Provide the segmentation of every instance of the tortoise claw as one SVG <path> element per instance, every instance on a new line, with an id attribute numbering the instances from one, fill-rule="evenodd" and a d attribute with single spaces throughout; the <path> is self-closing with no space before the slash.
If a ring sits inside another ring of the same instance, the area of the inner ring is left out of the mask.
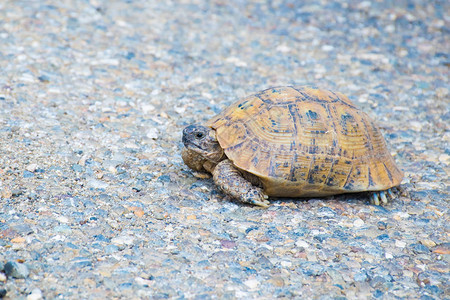
<path id="1" fill-rule="evenodd" d="M 380 205 L 378 194 L 375 192 L 373 193 L 372 193 L 370 202 L 371 202 L 372 205 Z"/>
<path id="2" fill-rule="evenodd" d="M 387 204 L 388 202 L 388 198 L 387 200 L 386 195 L 384 191 L 382 191 L 379 193 L 379 197 L 381 198 L 383 204 Z"/>
<path id="3" fill-rule="evenodd" d="M 268 208 L 270 205 L 270 201 L 268 201 L 268 196 L 262 192 L 257 192 L 259 193 L 256 193 L 255 197 L 252 197 L 249 202 L 254 205 L 259 206 L 264 208 Z"/>
<path id="4" fill-rule="evenodd" d="M 370 203 L 374 205 L 384 205 L 388 203 L 391 199 L 395 198 L 395 194 L 393 193 L 392 189 L 389 189 L 385 191 L 372 192 Z"/>
<path id="5" fill-rule="evenodd" d="M 240 197 L 240 201 L 244 203 L 248 203 L 254 205 L 266 208 L 269 207 L 270 203 L 268 200 L 269 197 L 262 191 L 262 189 L 256 187 L 252 187 L 248 192 L 244 194 Z"/>
<path id="6" fill-rule="evenodd" d="M 270 202 L 267 200 L 260 201 L 256 200 L 254 200 L 253 199 L 252 204 L 265 208 L 268 208 L 270 206 Z"/>
<path id="7" fill-rule="evenodd" d="M 395 196 L 392 190 L 393 189 L 389 189 L 387 190 L 389 197 L 394 198 Z"/>

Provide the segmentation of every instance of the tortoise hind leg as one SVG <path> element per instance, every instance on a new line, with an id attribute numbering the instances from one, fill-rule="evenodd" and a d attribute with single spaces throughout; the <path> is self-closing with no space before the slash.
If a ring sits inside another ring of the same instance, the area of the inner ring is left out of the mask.
<path id="1" fill-rule="evenodd" d="M 263 207 L 268 207 L 270 203 L 268 200 L 268 196 L 264 194 L 261 188 L 255 186 L 250 182 L 244 178 L 237 168 L 233 164 L 230 160 L 226 159 L 217 164 L 213 171 L 213 179 L 216 184 L 223 192 L 240 201 L 241 202 L 256 205 Z"/>

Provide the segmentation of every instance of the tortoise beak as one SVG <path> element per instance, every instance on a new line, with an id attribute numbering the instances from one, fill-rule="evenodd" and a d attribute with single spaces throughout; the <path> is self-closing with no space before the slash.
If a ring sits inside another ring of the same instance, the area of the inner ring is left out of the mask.
<path id="1" fill-rule="evenodd" d="M 195 125 L 189 125 L 191 126 L 187 126 L 183 131 L 182 141 L 186 148 L 187 146 L 188 148 L 188 144 L 191 144 L 191 138 L 196 127 Z"/>
<path id="2" fill-rule="evenodd" d="M 186 146 L 187 140 L 185 131 L 187 130 L 185 129 L 183 130 L 182 141 L 186 148 Z"/>

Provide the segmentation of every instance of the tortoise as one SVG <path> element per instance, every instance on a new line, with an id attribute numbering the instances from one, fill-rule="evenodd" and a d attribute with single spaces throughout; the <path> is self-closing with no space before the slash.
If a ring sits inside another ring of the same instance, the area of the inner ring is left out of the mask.
<path id="1" fill-rule="evenodd" d="M 242 202 L 265 207 L 269 205 L 268 197 L 318 197 L 346 193 L 367 191 L 372 192 L 371 203 L 377 205 L 388 203 L 388 197 L 394 197 L 391 188 L 399 185 L 403 177 L 402 171 L 397 167 L 380 131 L 368 116 L 354 105 L 344 94 L 308 86 L 286 86 L 267 89 L 240 100 L 233 104 L 203 125 L 190 125 L 183 130 L 183 143 L 182 158 L 186 165 L 196 171 L 212 173 L 215 184 L 225 193 Z"/>

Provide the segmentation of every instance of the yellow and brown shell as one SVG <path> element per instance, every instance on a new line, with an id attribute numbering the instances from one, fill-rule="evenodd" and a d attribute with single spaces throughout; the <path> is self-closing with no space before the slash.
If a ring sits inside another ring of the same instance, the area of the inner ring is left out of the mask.
<path id="1" fill-rule="evenodd" d="M 270 196 L 281 197 L 298 197 L 321 196 L 351 192 L 386 190 L 400 184 L 403 176 L 389 152 L 385 141 L 380 131 L 365 113 L 360 110 L 343 94 L 310 87 L 276 87 L 261 92 L 238 101 L 209 121 L 207 125 L 215 130 L 218 141 L 228 158 L 240 169 L 258 176 L 263 184 L 265 193 Z"/>

